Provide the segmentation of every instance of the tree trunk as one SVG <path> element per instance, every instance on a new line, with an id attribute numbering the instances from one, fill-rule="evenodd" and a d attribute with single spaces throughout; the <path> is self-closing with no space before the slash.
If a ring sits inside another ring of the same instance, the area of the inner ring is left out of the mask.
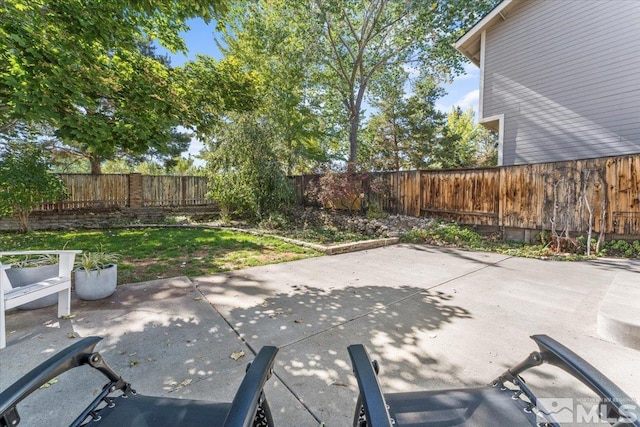
<path id="1" fill-rule="evenodd" d="M 355 172 L 357 164 L 358 144 L 358 134 L 360 118 L 361 108 L 365 92 L 367 85 L 367 81 L 361 81 L 354 101 L 354 99 L 347 103 L 350 118 L 349 122 L 349 164 L 348 166 L 349 170 Z M 353 94 L 354 87 L 352 87 L 351 89 Z"/>
<path id="2" fill-rule="evenodd" d="M 97 175 L 102 174 L 101 167 L 101 163 L 100 159 L 98 159 L 93 156 L 89 158 L 90 163 L 91 173 L 93 175 Z"/>
<path id="3" fill-rule="evenodd" d="M 20 209 L 17 214 L 20 224 L 20 232 L 25 235 L 28 231 L 28 225 L 29 211 L 24 210 Z"/>
<path id="4" fill-rule="evenodd" d="M 357 157 L 358 145 L 357 136 L 359 125 L 359 112 L 355 111 L 351 111 L 350 117 L 349 136 L 349 166 L 354 168 L 357 163 Z"/>

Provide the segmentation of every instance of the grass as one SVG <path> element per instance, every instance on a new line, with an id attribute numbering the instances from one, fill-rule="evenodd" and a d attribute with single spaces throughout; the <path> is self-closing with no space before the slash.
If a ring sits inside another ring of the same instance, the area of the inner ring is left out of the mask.
<path id="1" fill-rule="evenodd" d="M 580 238 L 576 239 L 577 246 L 571 246 L 572 252 L 567 252 L 566 250 L 556 251 L 546 232 L 539 235 L 542 241 L 538 243 L 507 242 L 485 237 L 467 227 L 442 221 L 435 221 L 429 229 L 414 230 L 403 235 L 401 240 L 406 243 L 426 243 L 441 246 L 450 246 L 473 250 L 495 252 L 512 256 L 532 258 L 564 260 L 570 261 L 592 259 L 598 256 L 609 256 L 629 258 L 640 258 L 640 241 L 629 242 L 614 240 L 605 242 L 599 252 L 595 253 L 595 241 L 591 241 L 592 249 L 592 255 L 588 256 L 584 253 L 586 245 L 585 239 Z"/>
<path id="2" fill-rule="evenodd" d="M 372 239 L 373 237 L 339 229 L 332 226 L 314 227 L 301 228 L 279 229 L 269 232 L 285 237 L 323 245 L 333 245 L 345 243 L 349 243 Z"/>
<path id="3" fill-rule="evenodd" d="M 86 251 L 94 251 L 102 246 L 103 251 L 118 253 L 121 257 L 118 266 L 118 283 L 131 283 L 178 276 L 194 277 L 243 268 L 299 259 L 321 255 L 318 252 L 287 243 L 275 238 L 256 236 L 228 230 L 197 228 L 136 228 L 134 229 L 119 229 L 76 231 L 34 231 L 25 235 L 14 233 L 0 233 L 0 247 L 4 250 L 47 249 L 80 249 Z"/>

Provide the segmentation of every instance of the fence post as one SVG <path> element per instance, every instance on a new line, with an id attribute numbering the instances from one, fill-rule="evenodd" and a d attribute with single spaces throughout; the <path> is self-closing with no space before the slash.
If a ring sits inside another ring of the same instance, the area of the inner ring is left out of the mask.
<path id="1" fill-rule="evenodd" d="M 129 173 L 129 207 L 132 209 L 137 209 L 142 208 L 144 203 L 143 196 L 142 175 L 139 173 Z"/>
<path id="2" fill-rule="evenodd" d="M 186 206 L 187 204 L 186 198 L 187 194 L 187 181 L 186 183 L 187 177 L 185 176 L 181 176 L 181 196 L 180 205 L 182 206 Z"/>

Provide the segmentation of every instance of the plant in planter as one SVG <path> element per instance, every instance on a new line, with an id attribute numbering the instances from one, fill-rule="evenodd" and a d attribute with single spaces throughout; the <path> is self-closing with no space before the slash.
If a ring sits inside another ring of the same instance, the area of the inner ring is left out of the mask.
<path id="1" fill-rule="evenodd" d="M 35 258 L 28 256 L 23 259 L 10 260 L 6 263 L 11 264 L 12 268 L 5 270 L 11 285 L 15 288 L 31 284 L 47 278 L 57 276 L 58 272 L 58 260 L 57 256 L 49 255 L 43 255 Z M 58 294 L 52 294 L 39 299 L 19 306 L 18 310 L 32 310 L 52 306 L 58 303 Z"/>
<path id="2" fill-rule="evenodd" d="M 91 252 L 83 252 L 82 256 L 76 261 L 75 278 L 75 290 L 78 297 L 84 300 L 94 300 L 106 298 L 114 293 L 117 285 L 117 262 L 120 256 L 115 253 L 105 252 L 101 247 L 99 251 Z"/>

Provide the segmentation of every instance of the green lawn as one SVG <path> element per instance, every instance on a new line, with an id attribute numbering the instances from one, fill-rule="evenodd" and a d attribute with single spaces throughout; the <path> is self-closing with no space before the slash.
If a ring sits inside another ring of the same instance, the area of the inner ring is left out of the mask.
<path id="1" fill-rule="evenodd" d="M 130 283 L 177 276 L 188 276 L 192 277 L 253 266 L 269 264 L 321 255 L 316 251 L 286 243 L 276 238 L 262 237 L 227 230 L 196 228 L 137 228 L 131 229 L 91 230 L 83 231 L 34 231 L 25 235 L 5 232 L 0 233 L 0 249 L 5 250 L 50 249 L 79 249 L 85 251 L 95 251 L 102 247 L 105 251 L 118 253 L 121 257 L 118 266 L 118 283 Z"/>

